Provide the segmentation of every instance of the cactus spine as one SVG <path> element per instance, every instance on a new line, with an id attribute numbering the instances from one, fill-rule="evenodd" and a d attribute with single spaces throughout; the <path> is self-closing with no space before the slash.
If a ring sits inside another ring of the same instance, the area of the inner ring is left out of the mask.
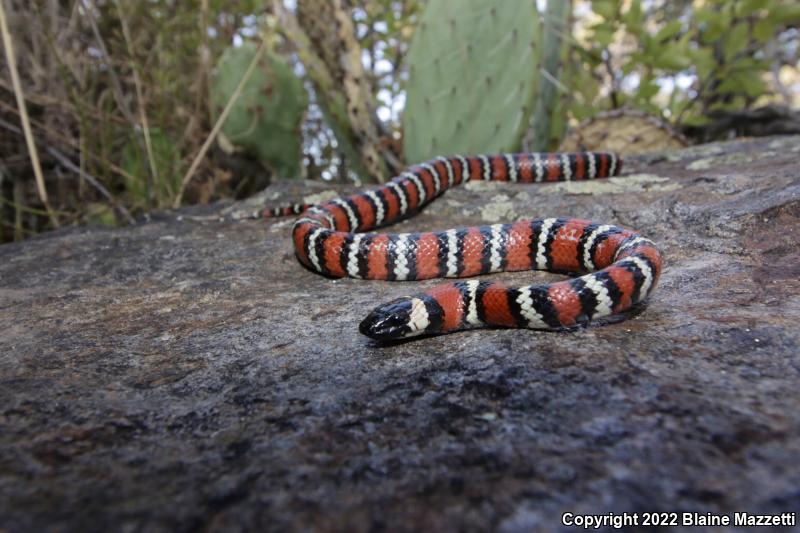
<path id="1" fill-rule="evenodd" d="M 254 154 L 280 178 L 301 178 L 301 158 L 302 138 L 300 132 L 300 124 L 308 104 L 308 97 L 301 81 L 293 72 L 290 66 L 277 54 L 266 52 L 259 60 L 258 67 L 246 84 L 223 126 L 222 133 L 230 143 Z M 210 86 L 210 98 L 214 117 L 219 115 L 231 96 L 257 51 L 257 47 L 252 43 L 246 43 L 241 46 L 228 48 L 220 58 Z"/>

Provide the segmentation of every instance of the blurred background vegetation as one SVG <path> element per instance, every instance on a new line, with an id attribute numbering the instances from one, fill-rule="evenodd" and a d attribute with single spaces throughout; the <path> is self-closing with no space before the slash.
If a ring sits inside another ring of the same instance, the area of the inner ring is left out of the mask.
<path id="1" fill-rule="evenodd" d="M 276 179 L 384 182 L 411 162 L 456 152 L 609 148 L 632 152 L 748 135 L 800 132 L 797 108 L 800 103 L 800 4 L 790 0 L 612 0 L 560 2 L 509 0 L 1 0 L 5 29 L 0 87 L 0 242 L 20 240 L 55 227 L 79 224 L 124 225 L 153 210 L 252 195 Z M 26 129 L 39 161 L 28 150 Z"/>

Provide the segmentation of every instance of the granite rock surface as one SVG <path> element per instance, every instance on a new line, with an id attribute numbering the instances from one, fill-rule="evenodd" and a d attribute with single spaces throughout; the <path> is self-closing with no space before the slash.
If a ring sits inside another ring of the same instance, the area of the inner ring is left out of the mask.
<path id="1" fill-rule="evenodd" d="M 125 229 L 75 228 L 0 248 L 0 531 L 155 531 L 238 530 L 405 531 L 438 530 L 559 531 L 562 513 L 654 512 L 781 513 L 800 508 L 800 137 L 776 137 L 701 146 L 626 160 L 625 176 L 601 182 L 542 185 L 475 184 L 449 192 L 417 216 L 394 227 L 398 230 L 437 229 L 534 217 L 573 216 L 632 227 L 660 244 L 667 266 L 650 302 L 627 320 L 565 333 L 518 330 L 476 330 L 382 346 L 357 333 L 357 324 L 376 304 L 435 285 L 436 281 L 398 283 L 327 279 L 302 268 L 293 256 L 289 220 L 234 220 L 254 204 L 223 204 L 162 214 Z M 260 202 L 279 203 L 308 195 L 331 196 L 328 184 L 272 185 Z M 555 274 L 527 272 L 495 276 L 511 284 L 560 278 Z"/>

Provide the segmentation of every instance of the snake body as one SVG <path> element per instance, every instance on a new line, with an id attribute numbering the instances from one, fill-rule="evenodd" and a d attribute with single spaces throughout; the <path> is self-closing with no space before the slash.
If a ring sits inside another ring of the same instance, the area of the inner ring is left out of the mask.
<path id="1" fill-rule="evenodd" d="M 655 289 L 662 267 L 662 257 L 654 243 L 631 230 L 612 225 L 571 218 L 549 218 L 432 232 L 390 234 L 369 232 L 414 214 L 449 189 L 470 180 L 541 182 L 596 179 L 618 174 L 623 163 L 614 153 L 584 153 L 556 154 L 532 153 L 441 157 L 413 166 L 386 184 L 351 196 L 313 205 L 299 205 L 265 210 L 266 217 L 303 212 L 293 226 L 294 249 L 300 262 L 313 271 L 326 276 L 398 281 L 437 278 L 466 278 L 489 273 L 535 269 L 584 275 L 548 284 L 516 287 L 485 280 L 465 280 L 438 285 L 423 293 L 394 300 L 375 308 L 358 326 L 362 334 L 383 341 L 485 326 L 545 329 L 560 329 L 585 324 L 597 318 L 622 313 L 645 298 Z"/>

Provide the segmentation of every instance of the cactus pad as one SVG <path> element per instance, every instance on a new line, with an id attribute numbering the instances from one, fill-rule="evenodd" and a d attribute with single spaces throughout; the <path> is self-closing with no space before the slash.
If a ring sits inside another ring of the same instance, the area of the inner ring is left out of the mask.
<path id="1" fill-rule="evenodd" d="M 298 178 L 301 174 L 301 154 L 302 142 L 300 124 L 308 104 L 307 94 L 300 79 L 294 74 L 290 66 L 279 56 L 270 52 L 265 52 L 223 125 L 222 132 L 230 143 L 254 154 L 281 178 Z M 257 46 L 252 43 L 246 43 L 241 46 L 228 48 L 220 58 L 211 84 L 210 93 L 213 114 L 215 118 L 221 113 L 240 81 L 257 51 Z"/>
<path id="2" fill-rule="evenodd" d="M 566 127 L 569 94 L 558 87 L 555 80 L 563 79 L 563 72 L 567 67 L 570 51 L 568 36 L 570 32 L 571 2 L 563 1 L 549 0 L 544 14 L 541 71 L 546 72 L 538 85 L 535 97 L 534 111 L 531 116 L 528 134 L 530 142 L 522 144 L 526 151 L 548 151 L 558 147 Z"/>
<path id="3" fill-rule="evenodd" d="M 404 146 L 407 161 L 411 163 L 425 160 L 437 155 L 516 150 L 527 127 L 539 75 L 541 26 L 535 0 L 431 0 L 425 10 L 412 42 L 408 56 L 409 74 L 404 122 Z"/>

